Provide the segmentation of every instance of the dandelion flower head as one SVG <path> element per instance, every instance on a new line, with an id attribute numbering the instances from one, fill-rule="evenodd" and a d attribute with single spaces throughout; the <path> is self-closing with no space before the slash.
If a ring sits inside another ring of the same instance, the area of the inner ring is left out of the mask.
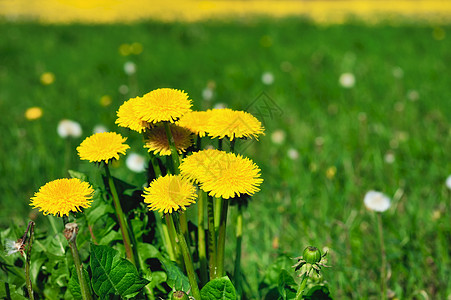
<path id="1" fill-rule="evenodd" d="M 97 133 L 85 139 L 77 148 L 78 154 L 82 160 L 87 160 L 90 162 L 103 162 L 108 163 L 109 160 L 114 159 L 119 159 L 119 154 L 125 154 L 126 150 L 131 147 L 124 143 L 127 138 L 124 138 L 119 134 L 112 132 L 103 132 L 101 133 Z"/>
<path id="2" fill-rule="evenodd" d="M 208 119 L 208 123 L 205 130 L 212 138 L 224 138 L 227 136 L 231 141 L 235 138 L 255 138 L 257 139 L 260 134 L 264 134 L 264 129 L 260 121 L 251 114 L 243 111 L 235 111 L 231 109 L 226 108 L 222 109 L 215 109 L 207 111 L 209 117 Z"/>
<path id="3" fill-rule="evenodd" d="M 141 100 L 141 97 L 135 97 L 137 98 L 132 98 L 124 102 L 119 108 L 117 112 L 117 117 L 115 123 L 122 127 L 125 127 L 140 133 L 144 131 L 149 127 L 148 123 L 140 119 L 136 108 L 136 104 Z"/>
<path id="4" fill-rule="evenodd" d="M 190 181 L 181 177 L 180 175 L 166 175 L 166 176 L 158 178 L 151 182 L 149 186 L 144 189 L 144 202 L 147 203 L 150 210 L 154 210 L 165 213 L 171 213 L 180 209 L 186 210 L 186 207 L 195 202 L 197 196 L 196 189 Z"/>
<path id="5" fill-rule="evenodd" d="M 167 156 L 171 155 L 171 151 L 165 129 L 163 125 L 158 125 L 145 132 L 145 143 L 144 147 L 148 149 L 149 152 L 153 151 L 153 153 L 163 156 Z M 170 123 L 169 128 L 174 139 L 175 147 L 179 153 L 185 152 L 188 147 L 192 145 L 192 134 L 188 129 L 171 124 Z"/>
<path id="6" fill-rule="evenodd" d="M 51 214 L 55 216 L 68 216 L 70 211 L 75 212 L 80 211 L 80 208 L 86 208 L 90 207 L 94 190 L 87 182 L 84 182 L 76 178 L 69 179 L 65 178 L 63 179 L 59 179 L 49 182 L 40 188 L 31 199 L 30 205 L 34 208 L 37 208 L 45 214 L 43 215 Z"/>
<path id="7" fill-rule="evenodd" d="M 25 112 L 25 116 L 27 120 L 34 120 L 38 119 L 42 117 L 43 113 L 42 109 L 39 107 L 29 107 Z"/>
<path id="8" fill-rule="evenodd" d="M 82 130 L 81 126 L 78 122 L 70 120 L 64 119 L 58 123 L 57 130 L 58 135 L 63 138 L 73 137 L 74 138 L 79 138 L 82 134 Z"/>
<path id="9" fill-rule="evenodd" d="M 208 123 L 209 118 L 210 114 L 209 112 L 201 111 L 191 111 L 182 116 L 178 122 L 177 121 L 177 125 L 188 129 L 192 132 L 200 136 L 200 137 L 204 137 L 206 134 L 205 128 Z"/>
<path id="10" fill-rule="evenodd" d="M 364 201 L 365 206 L 369 209 L 378 212 L 383 212 L 390 208 L 391 203 L 390 199 L 384 194 L 383 193 L 371 190 L 365 194 Z"/>
<path id="11" fill-rule="evenodd" d="M 197 152 L 185 158 L 182 162 L 180 166 L 181 175 L 198 183 L 201 189 L 209 193 L 210 196 L 219 197 L 226 199 L 233 198 L 242 194 L 252 195 L 259 190 L 259 186 L 264 181 L 260 177 L 260 169 L 253 161 L 240 155 L 212 149 L 208 149 Z"/>
<path id="12" fill-rule="evenodd" d="M 142 120 L 151 123 L 155 123 L 163 121 L 168 121 L 173 123 L 186 113 L 191 111 L 192 101 L 188 98 L 188 94 L 183 91 L 167 88 L 161 88 L 152 91 L 144 95 L 136 104 L 135 109 L 138 113 L 138 117 Z"/>

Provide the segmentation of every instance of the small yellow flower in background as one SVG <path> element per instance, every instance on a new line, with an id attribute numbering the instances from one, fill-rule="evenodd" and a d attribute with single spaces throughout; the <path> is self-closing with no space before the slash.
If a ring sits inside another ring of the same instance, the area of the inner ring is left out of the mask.
<path id="1" fill-rule="evenodd" d="M 118 117 L 115 122 L 117 124 L 122 127 L 125 127 L 140 133 L 145 130 L 149 127 L 149 123 L 142 121 L 139 117 L 136 109 L 136 105 L 141 99 L 141 97 L 135 97 L 137 98 L 132 98 L 124 102 L 119 108 L 117 112 Z"/>
<path id="2" fill-rule="evenodd" d="M 37 208 L 45 214 L 43 215 L 51 214 L 55 216 L 61 216 L 65 215 L 68 216 L 70 211 L 75 212 L 80 211 L 80 208 L 87 208 L 91 206 L 94 189 L 86 182 L 84 182 L 76 178 L 69 179 L 65 178 L 63 179 L 59 179 L 49 182 L 40 188 L 38 192 L 37 191 L 31 199 L 30 207 Z"/>
<path id="3" fill-rule="evenodd" d="M 326 177 L 329 179 L 333 179 L 335 176 L 337 172 L 337 168 L 334 166 L 329 167 L 326 171 Z"/>
<path id="4" fill-rule="evenodd" d="M 210 114 L 204 111 L 190 111 L 181 117 L 179 121 L 176 124 L 181 127 L 187 128 L 188 129 L 192 132 L 200 136 L 200 137 L 204 137 L 206 134 L 205 128 L 208 123 L 209 117 Z"/>
<path id="5" fill-rule="evenodd" d="M 142 44 L 138 42 L 135 42 L 130 45 L 130 52 L 135 55 L 137 55 L 141 54 L 143 50 L 143 46 Z"/>
<path id="6" fill-rule="evenodd" d="M 153 210 L 165 213 L 171 213 L 181 209 L 186 211 L 186 207 L 195 202 L 197 195 L 195 186 L 187 179 L 182 178 L 180 175 L 167 175 L 154 180 L 153 180 L 148 187 L 144 188 L 144 202 L 149 204 L 148 206 L 149 210 Z"/>
<path id="7" fill-rule="evenodd" d="M 205 111 L 208 115 L 208 123 L 205 127 L 205 130 L 211 138 L 224 138 L 227 136 L 231 141 L 235 138 L 255 138 L 257 139 L 260 134 L 264 134 L 264 129 L 260 121 L 251 114 L 243 111 L 235 111 L 231 109 L 226 108 L 222 109 L 216 109 Z"/>
<path id="8" fill-rule="evenodd" d="M 43 85 L 48 85 L 52 84 L 55 80 L 55 75 L 51 72 L 45 72 L 40 76 L 40 80 Z"/>
<path id="9" fill-rule="evenodd" d="M 121 135 L 114 132 L 104 132 L 95 134 L 85 139 L 77 148 L 78 154 L 82 160 L 87 160 L 90 162 L 103 162 L 108 163 L 109 160 L 114 159 L 119 159 L 119 154 L 125 154 L 126 150 L 131 147 L 124 143 L 127 138 L 123 138 Z"/>
<path id="10" fill-rule="evenodd" d="M 146 131 L 145 136 L 145 143 L 144 147 L 150 149 L 147 151 L 163 156 L 167 156 L 171 155 L 171 151 L 165 129 L 163 125 L 158 125 Z M 171 124 L 170 123 L 169 128 L 173 137 L 175 146 L 179 154 L 180 153 L 185 152 L 188 147 L 192 145 L 192 134 L 188 129 L 184 128 Z"/>
<path id="11" fill-rule="evenodd" d="M 198 183 L 200 188 L 205 191 L 211 196 L 227 199 L 246 194 L 252 195 L 260 189 L 258 188 L 263 181 L 260 177 L 260 169 L 253 161 L 240 155 L 212 149 L 208 149 L 197 152 L 185 158 L 182 162 L 180 166 L 181 175 Z"/>
<path id="12" fill-rule="evenodd" d="M 112 100 L 111 96 L 107 95 L 105 95 L 100 98 L 100 104 L 105 107 L 111 105 L 112 101 Z"/>
<path id="13" fill-rule="evenodd" d="M 190 99 L 188 99 L 188 94 L 183 91 L 169 88 L 161 88 L 152 91 L 144 95 L 135 105 L 135 110 L 141 120 L 151 123 L 156 123 L 162 121 L 168 121 L 173 123 L 182 116 L 190 111 L 192 104 Z"/>
<path id="14" fill-rule="evenodd" d="M 130 55 L 131 51 L 130 46 L 129 44 L 124 44 L 126 43 L 119 45 L 119 52 L 122 56 L 126 56 Z"/>
<path id="15" fill-rule="evenodd" d="M 31 120 L 29 121 L 38 119 L 42 117 L 43 113 L 42 109 L 39 107 L 31 107 L 26 110 L 25 115 L 26 119 Z"/>

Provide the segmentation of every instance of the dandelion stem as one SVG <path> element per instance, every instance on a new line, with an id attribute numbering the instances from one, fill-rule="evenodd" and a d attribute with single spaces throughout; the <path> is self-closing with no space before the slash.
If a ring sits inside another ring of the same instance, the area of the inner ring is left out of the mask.
<path id="1" fill-rule="evenodd" d="M 210 279 L 212 279 L 216 278 L 217 269 L 216 264 L 216 253 L 217 249 L 216 240 L 216 234 L 214 220 L 214 214 L 213 199 L 210 195 L 207 198 L 207 204 L 208 226 L 208 245 L 209 263 Z"/>
<path id="2" fill-rule="evenodd" d="M 205 235 L 204 220 L 204 206 L 206 194 L 203 190 L 199 189 L 198 192 L 199 195 L 197 204 L 198 212 L 198 249 L 200 265 L 200 281 L 202 287 L 208 280 L 207 264 L 206 247 Z"/>
<path id="3" fill-rule="evenodd" d="M 238 205 L 238 213 L 236 221 L 236 246 L 235 257 L 234 280 L 234 285 L 236 289 L 237 294 L 241 299 L 241 271 L 240 267 L 241 259 L 241 246 L 242 242 L 243 226 L 243 212 L 242 205 Z"/>
<path id="4" fill-rule="evenodd" d="M 34 300 L 34 296 L 33 291 L 32 284 L 30 276 L 31 253 L 31 251 L 34 233 L 34 222 L 30 221 L 28 225 L 27 229 L 25 233 L 25 238 L 28 232 L 30 233 L 29 238 L 27 244 L 26 258 L 25 265 L 25 270 L 26 284 L 28 292 L 28 295 L 30 300 Z M 23 240 L 25 243 L 25 239 Z"/>
<path id="5" fill-rule="evenodd" d="M 104 166 L 108 183 L 113 200 L 114 205 L 116 213 L 119 223 L 123 240 L 127 258 L 133 263 L 133 265 L 137 266 L 131 242 L 130 233 L 127 221 L 122 209 L 114 182 L 109 170 L 107 163 L 104 163 Z"/>
<path id="6" fill-rule="evenodd" d="M 76 243 L 75 238 L 68 240 L 71 251 L 71 253 L 73 257 L 75 268 L 79 281 L 81 293 L 83 300 L 88 300 L 93 299 L 91 293 L 90 288 L 87 283 L 83 273 L 83 268 Z"/>
<path id="7" fill-rule="evenodd" d="M 174 175 L 179 173 L 179 168 L 180 162 L 178 153 L 176 148 L 174 139 L 171 131 L 169 127 L 169 123 L 167 122 L 163 122 L 167 138 L 168 138 L 169 146 L 170 148 L 173 165 L 173 173 Z"/>
<path id="8" fill-rule="evenodd" d="M 170 217 L 170 214 L 165 214 L 165 219 L 168 230 L 169 237 L 171 242 L 172 251 L 173 251 L 175 257 L 175 261 L 180 265 L 178 266 L 182 266 L 182 262 L 180 258 L 180 253 L 178 245 L 176 239 L 176 231 L 174 226 L 174 222 L 172 221 L 172 217 Z"/>
<path id="9" fill-rule="evenodd" d="M 221 204 L 220 224 L 219 227 L 218 237 L 217 260 L 217 266 L 218 270 L 217 273 L 217 277 L 222 277 L 224 274 L 224 257 L 225 249 L 226 227 L 227 220 L 228 202 L 230 202 L 221 198 L 220 200 Z"/>
<path id="10" fill-rule="evenodd" d="M 301 300 L 303 296 L 303 293 L 305 289 L 311 270 L 312 272 L 313 267 L 311 265 L 309 269 L 306 273 L 303 274 L 301 283 L 295 297 L 295 300 Z"/>
<path id="11" fill-rule="evenodd" d="M 383 236 L 383 230 L 381 213 L 377 213 L 378 224 L 379 238 L 381 250 L 381 299 L 384 300 L 386 299 L 387 292 L 386 281 L 386 263 L 387 265 L 386 258 L 386 254 Z"/>
<path id="12" fill-rule="evenodd" d="M 191 292 L 193 296 L 196 300 L 201 300 L 198 284 L 196 278 L 190 252 L 184 236 L 181 231 L 180 224 L 178 217 L 175 214 L 175 223 L 173 219 L 172 214 L 167 214 L 170 222 L 174 222 L 176 230 L 177 237 L 181 247 L 183 257 L 191 288 Z"/>

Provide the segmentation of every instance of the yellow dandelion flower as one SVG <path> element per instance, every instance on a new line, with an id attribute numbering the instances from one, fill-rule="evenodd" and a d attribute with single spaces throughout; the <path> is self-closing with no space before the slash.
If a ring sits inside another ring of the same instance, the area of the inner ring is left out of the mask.
<path id="1" fill-rule="evenodd" d="M 210 113 L 203 111 L 191 111 L 182 116 L 178 122 L 177 121 L 177 125 L 188 129 L 203 138 L 206 134 L 205 128 L 208 123 Z"/>
<path id="2" fill-rule="evenodd" d="M 122 127 L 125 127 L 140 133 L 150 126 L 147 122 L 141 120 L 138 115 L 136 108 L 136 104 L 141 100 L 141 97 L 135 97 L 137 98 L 132 98 L 122 104 L 117 112 L 118 117 L 115 122 L 117 124 Z"/>
<path id="3" fill-rule="evenodd" d="M 68 216 L 70 211 L 74 212 L 81 211 L 80 208 L 87 208 L 91 206 L 94 189 L 86 182 L 84 182 L 76 178 L 69 179 L 65 178 L 63 179 L 59 179 L 49 182 L 40 188 L 38 192 L 37 191 L 31 199 L 30 207 L 37 208 L 45 214 L 43 215 L 51 214 L 55 216 Z"/>
<path id="4" fill-rule="evenodd" d="M 31 107 L 26 110 L 25 115 L 26 119 L 31 120 L 29 121 L 38 119 L 42 117 L 43 113 L 42 109 L 39 107 Z"/>
<path id="5" fill-rule="evenodd" d="M 179 90 L 167 88 L 163 88 L 154 90 L 144 95 L 140 101 L 136 103 L 135 109 L 138 113 L 139 118 L 150 123 L 156 123 L 162 121 L 168 121 L 172 123 L 191 110 L 192 103 L 185 92 Z"/>
<path id="6" fill-rule="evenodd" d="M 200 151 L 184 158 L 180 166 L 181 175 L 188 179 L 198 182 L 201 189 L 209 193 L 210 196 L 219 197 L 226 199 L 235 197 L 241 194 L 247 194 L 252 195 L 259 190 L 259 186 L 264 181 L 260 177 L 260 169 L 253 161 L 240 155 L 212 149 Z"/>
<path id="7" fill-rule="evenodd" d="M 124 138 L 119 134 L 112 132 L 103 132 L 101 133 L 97 133 L 85 139 L 77 148 L 78 154 L 82 160 L 89 160 L 89 162 L 103 162 L 108 163 L 109 160 L 114 159 L 119 159 L 119 154 L 125 154 L 126 150 L 131 147 L 124 143 L 127 138 Z"/>
<path id="8" fill-rule="evenodd" d="M 145 133 L 145 143 L 144 147 L 150 149 L 147 151 L 163 156 L 167 156 L 171 155 L 168 139 L 163 125 L 158 125 L 150 129 Z M 180 153 L 185 152 L 188 147 L 192 145 L 192 137 L 191 132 L 187 129 L 171 124 L 170 123 L 169 128 L 171 131 L 177 151 Z"/>
<path id="9" fill-rule="evenodd" d="M 334 166 L 329 167 L 326 171 L 326 177 L 329 179 L 333 179 L 335 176 L 337 172 L 337 168 Z"/>
<path id="10" fill-rule="evenodd" d="M 43 85 L 48 85 L 52 84 L 55 80 L 55 75 L 51 72 L 45 72 L 40 76 L 40 80 Z"/>
<path id="11" fill-rule="evenodd" d="M 105 107 L 109 106 L 112 102 L 112 100 L 111 96 L 107 95 L 103 95 L 100 99 L 99 104 L 100 102 L 100 105 Z"/>
<path id="12" fill-rule="evenodd" d="M 119 53 L 123 56 L 127 56 L 130 55 L 131 49 L 130 50 L 130 45 L 125 43 L 120 45 L 118 51 L 119 49 Z"/>
<path id="13" fill-rule="evenodd" d="M 209 117 L 207 126 L 205 127 L 205 131 L 208 132 L 209 136 L 213 138 L 224 138 L 227 136 L 231 141 L 235 138 L 255 138 L 257 139 L 260 134 L 264 134 L 264 129 L 260 121 L 251 114 L 243 111 L 236 111 L 226 108 L 222 109 L 207 110 Z"/>
<path id="14" fill-rule="evenodd" d="M 190 181 L 181 177 L 180 175 L 166 175 L 166 176 L 157 178 L 151 182 L 149 186 L 144 189 L 144 202 L 149 204 L 148 206 L 150 210 L 156 210 L 165 213 L 171 213 L 180 209 L 186 210 L 186 207 L 195 202 L 197 196 L 196 189 Z"/>
<path id="15" fill-rule="evenodd" d="M 143 45 L 142 44 L 138 42 L 135 42 L 130 45 L 130 52 L 135 55 L 140 55 L 138 54 L 142 53 L 143 49 Z"/>

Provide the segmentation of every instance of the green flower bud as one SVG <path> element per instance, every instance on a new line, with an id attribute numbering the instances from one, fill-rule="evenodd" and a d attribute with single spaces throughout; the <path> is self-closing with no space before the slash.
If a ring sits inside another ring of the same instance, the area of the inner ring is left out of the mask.
<path id="1" fill-rule="evenodd" d="M 303 253 L 303 259 L 308 263 L 312 264 L 319 263 L 321 260 L 321 253 L 319 249 L 315 247 L 311 246 L 307 246 L 309 247 L 306 247 Z"/>
<path id="2" fill-rule="evenodd" d="M 175 291 L 172 295 L 172 300 L 188 300 L 189 298 L 187 294 L 185 292 L 181 291 Z"/>

